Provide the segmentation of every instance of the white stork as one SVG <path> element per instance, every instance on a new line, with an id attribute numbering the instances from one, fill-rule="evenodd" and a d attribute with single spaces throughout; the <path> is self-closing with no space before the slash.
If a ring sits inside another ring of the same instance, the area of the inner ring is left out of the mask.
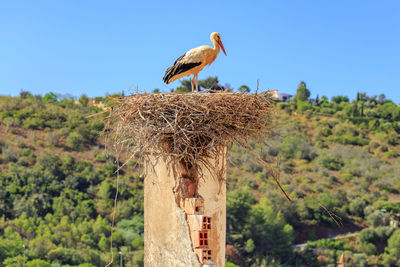
<path id="1" fill-rule="evenodd" d="M 206 46 L 206 45 L 197 47 L 190 50 L 176 60 L 174 64 L 166 70 L 166 72 L 163 78 L 163 81 L 168 84 L 174 81 L 183 77 L 193 75 L 193 78 L 191 82 L 193 92 L 195 82 L 196 91 L 198 91 L 198 74 L 206 65 L 210 65 L 216 58 L 219 53 L 221 48 L 226 56 L 226 53 L 224 47 L 221 41 L 221 37 L 219 33 L 213 32 L 210 36 L 211 41 L 215 47 Z"/>

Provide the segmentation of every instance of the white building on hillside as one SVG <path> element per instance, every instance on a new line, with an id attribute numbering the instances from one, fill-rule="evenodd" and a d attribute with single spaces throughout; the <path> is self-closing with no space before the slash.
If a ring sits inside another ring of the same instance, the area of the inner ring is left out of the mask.
<path id="1" fill-rule="evenodd" d="M 277 89 L 273 89 L 275 90 L 269 90 L 268 92 L 271 96 L 273 100 L 277 101 L 281 101 L 285 102 L 289 100 L 289 99 L 294 96 L 289 94 L 279 92 Z"/>

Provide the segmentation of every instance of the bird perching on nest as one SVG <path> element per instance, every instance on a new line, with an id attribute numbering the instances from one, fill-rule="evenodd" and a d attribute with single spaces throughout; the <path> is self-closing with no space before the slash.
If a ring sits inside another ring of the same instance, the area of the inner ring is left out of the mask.
<path id="1" fill-rule="evenodd" d="M 221 41 L 221 37 L 219 33 L 213 32 L 210 36 L 211 41 L 215 47 L 206 46 L 206 45 L 191 49 L 183 55 L 177 59 L 173 65 L 167 69 L 165 74 L 163 78 L 163 81 L 168 84 L 174 81 L 183 77 L 193 75 L 193 79 L 191 80 L 192 92 L 194 89 L 194 83 L 195 85 L 195 90 L 198 91 L 198 74 L 206 65 L 210 65 L 216 58 L 219 53 L 221 48 L 225 55 L 227 55 L 225 51 L 224 47 Z"/>

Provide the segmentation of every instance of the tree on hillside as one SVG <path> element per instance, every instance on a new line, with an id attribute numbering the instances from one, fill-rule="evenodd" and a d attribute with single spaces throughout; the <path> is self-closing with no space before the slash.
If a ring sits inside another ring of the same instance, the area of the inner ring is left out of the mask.
<path id="1" fill-rule="evenodd" d="M 191 80 L 187 79 L 185 79 L 181 81 L 181 86 L 179 86 L 176 90 L 176 92 L 180 93 L 184 93 L 191 92 L 192 90 L 191 84 Z"/>
<path id="2" fill-rule="evenodd" d="M 81 105 L 86 107 L 88 105 L 89 99 L 85 94 L 81 95 L 79 98 L 79 102 Z"/>
<path id="3" fill-rule="evenodd" d="M 249 93 L 250 92 L 250 88 L 246 85 L 243 85 L 239 87 L 238 90 L 239 92 L 244 93 Z"/>
<path id="4" fill-rule="evenodd" d="M 366 102 L 361 102 L 360 116 L 363 117 L 364 115 L 364 103 Z"/>
<path id="5" fill-rule="evenodd" d="M 294 232 L 292 226 L 286 223 L 285 219 L 281 213 L 281 212 L 276 213 L 273 209 L 271 204 L 267 199 L 263 199 L 251 208 L 250 215 L 250 226 L 249 231 L 251 235 L 247 241 L 245 246 L 246 256 L 251 256 L 251 258 L 256 260 L 256 262 L 260 263 L 265 259 L 283 263 L 289 259 L 293 252 L 291 246 L 294 239 Z M 253 246 L 249 246 L 248 243 L 253 243 Z M 254 249 L 249 251 L 249 247 Z M 257 264 L 256 266 L 261 266 Z"/>
<path id="6" fill-rule="evenodd" d="M 367 100 L 367 96 L 366 93 L 362 93 L 358 92 L 357 95 L 356 101 L 359 102 L 364 102 Z"/>
<path id="7" fill-rule="evenodd" d="M 378 104 L 377 97 L 375 94 L 373 97 L 372 95 L 369 99 L 369 103 L 373 105 L 374 106 Z"/>
<path id="8" fill-rule="evenodd" d="M 20 95 L 21 99 L 26 99 L 33 96 L 32 95 L 29 91 L 22 90 L 21 88 Z"/>
<path id="9" fill-rule="evenodd" d="M 224 88 L 226 92 L 233 92 L 234 88 L 228 83 L 225 83 Z"/>
<path id="10" fill-rule="evenodd" d="M 218 77 L 208 77 L 207 79 L 201 80 L 198 81 L 199 86 L 199 90 L 201 90 L 201 88 L 213 91 L 224 90 L 224 86 L 219 85 Z M 183 93 L 190 92 L 192 91 L 191 80 L 189 79 L 185 79 L 181 81 L 181 86 L 178 87 L 175 91 L 179 93 Z"/>
<path id="11" fill-rule="evenodd" d="M 349 102 L 349 98 L 346 96 L 339 96 L 341 95 L 333 97 L 332 96 L 332 101 L 338 104 L 339 104 L 343 102 L 344 102 L 348 103 Z"/>
<path id="12" fill-rule="evenodd" d="M 316 106 L 320 106 L 320 102 L 321 102 L 319 98 L 319 94 L 317 94 L 317 96 L 315 100 L 315 104 Z"/>
<path id="13" fill-rule="evenodd" d="M 384 94 L 380 94 L 378 98 L 378 102 L 381 106 L 382 105 L 386 102 L 386 96 Z"/>
<path id="14" fill-rule="evenodd" d="M 199 81 L 199 87 L 203 87 L 202 88 L 215 91 L 220 90 L 224 90 L 224 87 L 219 85 L 219 82 L 218 77 L 209 77 L 209 78 L 202 80 Z"/>
<path id="15" fill-rule="evenodd" d="M 359 115 L 357 101 L 353 101 L 352 116 L 355 117 Z"/>
<path id="16" fill-rule="evenodd" d="M 398 258 L 400 258 L 400 229 L 399 229 L 395 231 L 388 240 L 388 243 L 387 250 L 389 253 L 389 254 L 394 256 Z"/>
<path id="17" fill-rule="evenodd" d="M 326 103 L 329 103 L 329 101 L 327 97 L 326 96 L 322 96 L 320 102 L 321 106 L 322 105 Z"/>
<path id="18" fill-rule="evenodd" d="M 306 85 L 307 84 L 303 81 L 302 80 L 298 86 L 297 92 L 295 98 L 297 100 L 303 101 L 307 101 L 311 94 L 309 90 L 307 89 Z"/>
<path id="19" fill-rule="evenodd" d="M 45 96 L 43 98 L 43 102 L 46 103 L 56 103 L 57 101 L 57 95 L 52 92 L 45 94 Z"/>

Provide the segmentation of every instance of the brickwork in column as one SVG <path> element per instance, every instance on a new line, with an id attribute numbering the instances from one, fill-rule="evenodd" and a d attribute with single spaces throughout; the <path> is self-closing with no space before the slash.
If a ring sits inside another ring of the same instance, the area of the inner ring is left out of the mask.
<path id="1" fill-rule="evenodd" d="M 203 214 L 204 210 L 204 203 L 203 198 L 200 197 L 196 198 L 185 198 L 181 203 L 182 209 L 185 211 L 190 231 L 193 248 L 203 266 L 216 266 L 213 260 L 213 254 L 211 249 L 209 246 L 210 235 L 212 227 L 212 218 Z"/>

